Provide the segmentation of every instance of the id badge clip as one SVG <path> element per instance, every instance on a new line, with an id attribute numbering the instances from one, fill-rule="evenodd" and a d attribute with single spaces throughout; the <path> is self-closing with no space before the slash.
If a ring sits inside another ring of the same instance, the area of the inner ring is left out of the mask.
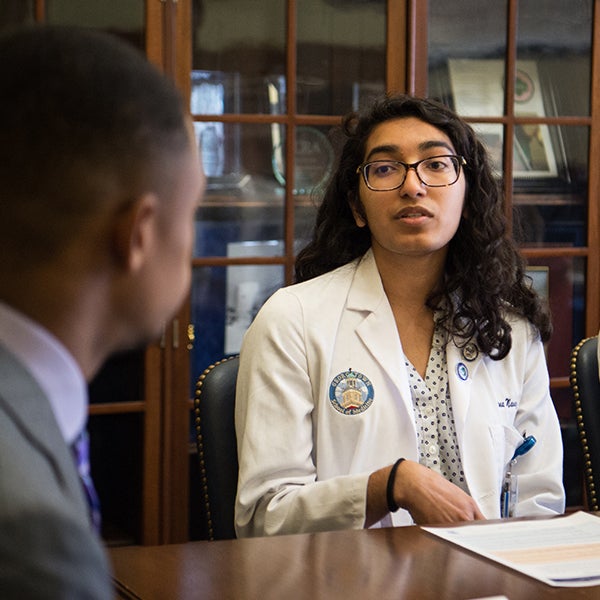
<path id="1" fill-rule="evenodd" d="M 523 441 L 516 449 L 503 480 L 500 504 L 500 511 L 502 519 L 515 516 L 515 510 L 518 499 L 518 475 L 512 472 L 518 458 L 531 450 L 537 441 L 534 436 L 524 436 Z"/>

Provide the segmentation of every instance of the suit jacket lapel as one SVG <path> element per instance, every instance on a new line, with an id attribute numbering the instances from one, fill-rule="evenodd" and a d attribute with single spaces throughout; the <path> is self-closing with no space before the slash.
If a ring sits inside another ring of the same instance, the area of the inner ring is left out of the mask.
<path id="1" fill-rule="evenodd" d="M 81 504 L 82 508 L 87 511 L 73 457 L 61 433 L 49 403 L 40 387 L 25 368 L 4 346 L 0 345 L 0 409 L 6 413 L 29 441 L 49 462 L 61 487 Z"/>

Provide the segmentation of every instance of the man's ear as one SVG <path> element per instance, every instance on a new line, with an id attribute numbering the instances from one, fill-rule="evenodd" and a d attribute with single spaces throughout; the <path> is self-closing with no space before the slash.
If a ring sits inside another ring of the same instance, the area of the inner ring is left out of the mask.
<path id="1" fill-rule="evenodd" d="M 155 242 L 157 213 L 157 199 L 155 195 L 149 193 L 141 196 L 129 203 L 115 216 L 114 233 L 114 247 L 117 261 L 121 267 L 133 272 L 138 271 L 144 264 Z"/>

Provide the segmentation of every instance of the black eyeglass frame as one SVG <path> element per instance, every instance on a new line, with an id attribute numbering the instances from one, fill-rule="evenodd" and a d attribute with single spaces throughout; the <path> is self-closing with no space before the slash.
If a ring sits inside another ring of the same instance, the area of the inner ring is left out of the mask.
<path id="1" fill-rule="evenodd" d="M 449 154 L 447 155 L 438 155 L 425 158 L 410 164 L 395 160 L 376 160 L 361 164 L 356 168 L 356 174 L 361 173 L 365 183 L 368 188 L 373 191 L 392 191 L 401 187 L 405 182 L 407 176 L 410 169 L 414 170 L 420 182 L 427 187 L 448 187 L 455 184 L 460 177 L 461 168 L 467 165 L 465 158 L 460 155 L 455 155 Z M 422 179 L 417 169 L 420 164 L 424 162 L 433 160 L 437 158 L 452 158 L 457 159 L 457 170 L 456 178 L 452 183 L 444 184 L 428 184 Z M 405 169 L 404 177 L 399 184 L 389 188 L 381 189 L 373 188 L 369 183 L 366 173 L 366 168 L 376 163 L 392 163 L 402 165 Z"/>

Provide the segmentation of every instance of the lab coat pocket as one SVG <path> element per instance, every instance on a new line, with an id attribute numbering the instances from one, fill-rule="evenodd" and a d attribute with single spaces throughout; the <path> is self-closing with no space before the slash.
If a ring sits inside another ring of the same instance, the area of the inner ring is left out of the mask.
<path id="1" fill-rule="evenodd" d="M 490 432 L 494 449 L 494 455 L 496 459 L 497 476 L 499 481 L 501 481 L 517 447 L 523 442 L 523 437 L 515 427 L 505 425 L 495 424 L 490 426 Z"/>

